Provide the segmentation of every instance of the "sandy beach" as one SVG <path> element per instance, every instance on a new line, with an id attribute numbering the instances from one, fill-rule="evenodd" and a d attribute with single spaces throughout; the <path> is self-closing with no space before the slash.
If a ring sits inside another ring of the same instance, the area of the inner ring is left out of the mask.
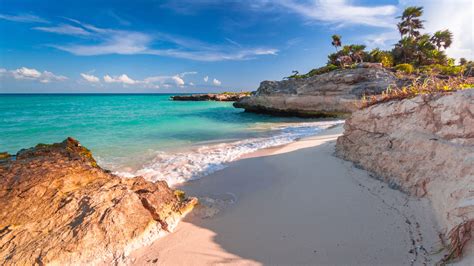
<path id="1" fill-rule="evenodd" d="M 257 265 L 261 264 L 286 265 L 410 265 L 433 264 L 439 260 L 441 255 L 431 255 L 441 248 L 435 216 L 427 200 L 409 197 L 400 191 L 389 188 L 387 184 L 379 181 L 368 173 L 333 155 L 336 138 L 342 133 L 342 125 L 325 131 L 317 135 L 280 147 L 260 151 L 232 163 L 225 169 L 179 187 L 189 195 L 199 197 L 201 204 L 177 226 L 174 232 L 148 246 L 133 252 L 129 258 L 129 262 L 138 265 L 148 264 L 169 265 Z"/>

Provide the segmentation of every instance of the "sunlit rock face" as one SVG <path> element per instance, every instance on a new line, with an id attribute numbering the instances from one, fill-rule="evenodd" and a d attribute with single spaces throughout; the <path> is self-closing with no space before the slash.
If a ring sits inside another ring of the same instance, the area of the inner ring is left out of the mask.
<path id="1" fill-rule="evenodd" d="M 68 138 L 64 142 L 50 145 L 40 144 L 33 148 L 21 151 L 14 157 L 5 156 L 0 161 L 0 256 L 2 261 L 8 265 L 57 264 L 78 264 L 125 261 L 128 253 L 137 248 L 150 243 L 162 235 L 172 230 L 181 217 L 191 210 L 197 199 L 188 199 L 170 189 L 165 182 L 150 183 L 139 177 L 124 180 L 99 167 L 89 151 L 72 138 Z"/>
<path id="2" fill-rule="evenodd" d="M 474 227 L 474 88 L 447 94 L 439 95 L 422 95 L 414 98 L 378 104 L 356 112 L 346 121 L 344 134 L 337 139 L 336 154 L 343 158 L 354 162 L 358 165 L 375 173 L 390 184 L 418 197 L 428 197 L 432 203 L 451 243 L 451 255 L 454 257 L 459 254 L 465 244 L 474 244 L 469 239 Z"/>
<path id="3" fill-rule="evenodd" d="M 245 97 L 234 103 L 235 108 L 243 108 L 248 112 L 266 113 L 277 115 L 282 115 L 308 117 L 313 117 L 336 116 L 346 115 L 356 110 L 361 99 L 365 95 L 370 95 L 379 94 L 384 91 L 390 86 L 400 84 L 401 81 L 390 71 L 382 68 L 376 64 L 362 64 L 358 68 L 338 70 L 308 78 L 291 79 L 279 81 L 263 81 L 257 91 L 249 97 Z"/>

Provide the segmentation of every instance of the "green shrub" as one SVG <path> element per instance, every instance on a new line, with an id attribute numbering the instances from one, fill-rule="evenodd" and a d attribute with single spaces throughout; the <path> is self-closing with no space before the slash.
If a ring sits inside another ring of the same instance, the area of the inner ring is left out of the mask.
<path id="1" fill-rule="evenodd" d="M 404 64 L 400 64 L 395 66 L 395 69 L 398 71 L 400 71 L 407 74 L 410 74 L 414 72 L 414 68 L 411 64 L 405 63 Z"/>
<path id="2" fill-rule="evenodd" d="M 310 77 L 316 75 L 318 75 L 330 72 L 339 68 L 337 66 L 332 64 L 327 64 L 329 65 L 325 66 L 319 68 L 313 69 L 306 74 L 305 76 Z"/>
<path id="3" fill-rule="evenodd" d="M 453 76 L 463 74 L 466 68 L 465 66 L 458 66 L 450 65 L 446 66 L 438 64 L 432 64 L 434 65 L 429 65 L 421 67 L 420 68 L 420 72 L 427 74 L 439 74 Z"/>

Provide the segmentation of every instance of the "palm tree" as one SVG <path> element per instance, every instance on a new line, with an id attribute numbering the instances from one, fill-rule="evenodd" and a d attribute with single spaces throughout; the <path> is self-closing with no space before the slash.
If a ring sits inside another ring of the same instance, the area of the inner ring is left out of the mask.
<path id="1" fill-rule="evenodd" d="M 413 38 L 417 38 L 420 34 L 418 30 L 423 28 L 423 21 L 419 18 L 422 16 L 423 12 L 423 7 L 418 7 L 412 6 L 406 8 L 403 13 L 402 16 L 396 18 L 401 18 L 401 22 L 397 25 L 399 31 L 402 37 L 408 33 L 408 37 Z"/>
<path id="2" fill-rule="evenodd" d="M 435 32 L 433 36 L 432 36 L 430 40 L 437 48 L 439 52 L 441 48 L 445 49 L 449 47 L 452 43 L 452 39 L 453 35 L 449 30 L 442 30 L 444 31 L 439 31 Z"/>
<path id="3" fill-rule="evenodd" d="M 332 40 L 331 44 L 336 48 L 336 52 L 338 52 L 338 47 L 341 47 L 342 43 L 341 40 L 341 36 L 339 35 L 332 35 Z"/>

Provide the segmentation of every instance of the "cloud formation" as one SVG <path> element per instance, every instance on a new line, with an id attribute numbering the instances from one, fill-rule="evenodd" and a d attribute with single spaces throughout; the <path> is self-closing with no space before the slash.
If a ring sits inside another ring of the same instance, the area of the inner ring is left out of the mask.
<path id="1" fill-rule="evenodd" d="M 273 48 L 251 47 L 244 48 L 233 45 L 213 45 L 208 43 L 204 43 L 197 40 L 178 37 L 160 33 L 147 33 L 135 31 L 102 28 L 73 19 L 66 18 L 71 24 L 60 24 L 55 26 L 45 27 L 35 27 L 32 29 L 51 33 L 81 37 L 81 44 L 50 44 L 49 46 L 80 56 L 88 56 L 112 54 L 130 55 L 139 54 L 144 54 L 179 58 L 200 61 L 247 60 L 266 55 L 276 55 L 279 51 Z M 158 42 L 167 47 L 174 47 L 172 48 L 156 48 L 154 44 Z M 91 44 L 84 44 L 84 40 L 90 39 Z"/>
<path id="2" fill-rule="evenodd" d="M 85 80 L 91 83 L 99 83 L 100 81 L 100 79 L 99 78 L 95 76 L 90 74 L 80 73 L 80 74 L 84 80 Z"/>
<path id="3" fill-rule="evenodd" d="M 168 76 L 165 75 L 161 76 L 153 76 L 147 77 L 142 80 L 133 79 L 126 74 L 123 74 L 118 76 L 104 75 L 103 80 L 106 83 L 115 83 L 125 85 L 132 85 L 139 86 L 147 88 L 159 88 L 162 86 L 167 88 L 172 87 L 185 87 L 186 83 L 184 79 L 185 76 L 197 74 L 197 72 L 185 72 L 174 75 Z M 86 75 L 85 73 L 80 75 Z"/>
<path id="4" fill-rule="evenodd" d="M 212 82 L 214 84 L 212 85 L 219 86 L 221 85 L 221 81 L 218 80 L 214 78 Z"/>
<path id="5" fill-rule="evenodd" d="M 120 83 L 128 85 L 138 84 L 138 81 L 134 80 L 126 75 L 127 74 L 121 74 L 123 75 L 111 77 L 110 75 L 105 75 L 103 78 L 106 83 Z"/>
<path id="6" fill-rule="evenodd" d="M 42 83 L 46 83 L 58 81 L 63 81 L 68 79 L 67 77 L 60 75 L 56 75 L 52 72 L 46 71 L 41 72 L 33 68 L 22 67 L 17 69 L 8 71 L 9 70 L 4 69 L 0 69 L 0 72 L 1 76 L 8 76 L 18 80 L 30 80 L 37 81 Z"/>
<path id="7" fill-rule="evenodd" d="M 29 14 L 7 15 L 9 14 L 0 14 L 0 19 L 16 22 L 29 23 L 49 23 L 48 21 L 42 18 L 35 15 Z"/>
<path id="8" fill-rule="evenodd" d="M 390 28 L 394 27 L 393 20 L 398 7 L 391 5 L 383 5 L 371 6 L 355 5 L 347 0 L 310 0 L 306 1 L 288 0 L 280 0 L 272 1 L 260 0 L 266 3 L 271 3 L 274 5 L 278 5 L 298 14 L 310 20 L 334 24 L 338 26 L 359 25 L 363 25 L 375 27 L 385 27 Z"/>
<path id="9" fill-rule="evenodd" d="M 61 25 L 50 27 L 34 27 L 33 29 L 46 32 L 76 36 L 83 36 L 90 35 L 90 33 L 82 28 L 70 25 L 64 24 L 59 24 Z"/>

